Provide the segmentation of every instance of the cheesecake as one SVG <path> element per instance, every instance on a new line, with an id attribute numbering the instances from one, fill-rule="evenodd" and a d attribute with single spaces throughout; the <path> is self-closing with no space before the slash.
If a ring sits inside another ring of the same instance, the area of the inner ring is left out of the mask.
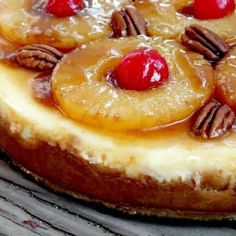
<path id="1" fill-rule="evenodd" d="M 190 26 L 179 31 L 178 36 L 165 37 L 151 33 L 146 8 L 141 4 L 157 4 L 168 6 L 169 1 L 158 1 L 126 3 L 121 6 L 111 5 L 118 9 L 110 20 L 108 33 L 120 28 L 119 32 L 127 34 L 118 38 L 111 34 L 94 39 L 88 38 L 89 43 L 78 41 L 76 48 L 69 49 L 75 45 L 62 40 L 64 44 L 45 41 L 45 37 L 17 39 L 7 36 L 6 31 L 1 26 L 0 53 L 0 147 L 11 159 L 14 164 L 37 181 L 59 193 L 64 193 L 80 199 L 101 204 L 131 214 L 140 214 L 151 216 L 204 220 L 236 219 L 236 141 L 234 95 L 232 78 L 235 74 L 236 63 L 234 59 L 236 54 L 234 45 L 228 43 L 227 39 L 236 35 L 224 31 L 221 35 L 211 29 L 190 22 Z M 53 16 L 54 6 L 40 5 L 40 10 L 47 9 L 43 14 L 58 21 L 72 20 L 90 10 L 86 5 L 73 16 Z M 0 0 L 0 18 L 12 11 L 8 9 L 4 10 L 5 0 Z M 21 4 L 29 5 L 36 12 L 35 1 L 23 0 Z M 145 22 L 146 29 L 140 34 L 137 22 Z M 218 21 L 236 17 L 233 10 Z M 15 21 L 11 20 L 4 26 L 11 31 L 10 24 Z M 63 9 L 67 9 L 67 1 L 63 0 Z M 73 15 L 74 7 L 68 10 Z M 20 7 L 14 3 L 11 8 Z M 20 13 L 13 13 L 12 18 Z"/>

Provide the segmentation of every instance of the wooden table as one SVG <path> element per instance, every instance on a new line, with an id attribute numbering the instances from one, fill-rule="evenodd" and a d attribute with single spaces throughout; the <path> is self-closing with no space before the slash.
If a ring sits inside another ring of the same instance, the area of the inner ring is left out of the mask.
<path id="1" fill-rule="evenodd" d="M 91 236 L 109 236 L 113 235 L 136 236 L 198 236 L 202 235 L 213 236 L 236 236 L 236 222 L 211 222 L 205 223 L 141 217 L 127 216 L 92 204 L 88 204 L 68 197 L 58 195 L 37 184 L 26 176 L 9 165 L 7 157 L 0 153 L 1 158 L 0 161 L 0 235 L 28 235 L 43 235 L 47 236 L 51 235 L 55 236 L 66 235 Z"/>

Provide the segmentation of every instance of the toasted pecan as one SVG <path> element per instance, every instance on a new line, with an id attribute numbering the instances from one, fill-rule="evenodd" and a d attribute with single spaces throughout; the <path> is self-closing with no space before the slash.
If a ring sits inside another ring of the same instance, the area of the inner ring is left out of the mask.
<path id="1" fill-rule="evenodd" d="M 183 44 L 188 47 L 192 50 L 197 52 L 201 54 L 207 59 L 213 62 L 216 62 L 220 60 L 229 50 L 229 46 L 219 36 L 210 30 L 206 28 L 196 24 L 194 24 L 187 27 L 186 26 L 185 32 L 186 33 L 182 34 L 181 39 Z"/>
<path id="2" fill-rule="evenodd" d="M 40 71 L 45 71 L 52 70 L 56 65 L 63 55 L 59 50 L 50 46 L 42 44 L 33 44 L 21 48 L 16 52 L 14 56 L 14 60 L 22 67 L 29 69 Z"/>
<path id="3" fill-rule="evenodd" d="M 113 37 L 119 37 L 132 36 L 136 36 L 141 34 L 146 35 L 147 33 L 146 26 L 146 22 L 141 14 L 135 7 L 131 6 L 127 6 L 124 10 L 117 11 L 117 10 L 113 12 L 111 20 L 111 24 L 113 31 Z"/>
<path id="4" fill-rule="evenodd" d="M 193 133 L 197 136 L 200 136 L 205 139 L 213 139 L 218 138 L 224 135 L 230 131 L 235 121 L 235 114 L 231 108 L 227 105 L 226 104 L 222 104 L 216 100 L 212 100 L 212 101 L 205 105 L 199 112 L 196 117 L 196 119 L 192 128 Z"/>

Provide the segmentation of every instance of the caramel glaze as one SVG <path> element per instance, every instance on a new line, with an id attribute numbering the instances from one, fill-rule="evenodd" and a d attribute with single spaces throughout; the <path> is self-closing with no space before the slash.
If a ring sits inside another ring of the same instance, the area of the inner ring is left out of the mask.
<path id="1" fill-rule="evenodd" d="M 171 135 L 175 136 L 184 132 L 189 132 L 191 126 L 192 120 L 189 116 L 187 119 L 165 126 L 160 127 L 147 130 L 135 131 L 128 131 L 116 132 L 116 137 L 120 137 L 122 140 L 123 135 L 126 134 L 132 138 L 136 136 L 138 138 L 153 139 L 157 136 L 157 132 L 159 137 L 161 137 L 164 139 Z M 36 100 L 42 104 L 47 106 L 51 109 L 56 109 L 60 111 L 65 116 L 67 116 L 53 100 L 53 96 L 51 90 L 51 86 L 50 79 L 51 73 L 49 72 L 38 73 L 35 77 L 31 77 L 31 84 L 32 94 Z M 103 133 L 107 135 L 111 134 L 113 135 L 112 131 L 106 130 L 96 127 L 92 127 L 88 125 L 84 124 L 86 128 L 95 130 Z"/>
<path id="2" fill-rule="evenodd" d="M 13 59 L 14 53 L 21 45 L 14 44 L 10 42 L 10 41 L 6 39 L 0 34 L 0 61 L 3 63 L 5 63 L 11 66 L 17 66 L 12 59 Z"/>
<path id="3" fill-rule="evenodd" d="M 30 82 L 32 89 L 32 93 L 35 99 L 43 104 L 47 105 L 48 106 L 54 106 L 54 104 L 51 92 L 50 77 L 52 72 L 48 71 L 46 72 L 40 73 L 36 73 L 30 78 Z M 18 67 L 18 66 L 14 60 L 14 56 L 16 51 L 22 46 L 20 45 L 14 44 L 0 35 L 0 62 L 12 67 Z"/>
<path id="4" fill-rule="evenodd" d="M 51 71 L 47 71 L 37 74 L 35 77 L 31 78 L 31 83 L 32 94 L 37 101 L 45 105 L 54 107 L 55 105 L 53 98 L 51 86 Z"/>
<path id="5" fill-rule="evenodd" d="M 112 134 L 113 137 L 122 139 L 124 135 L 127 135 L 127 141 L 128 143 L 129 137 L 133 140 L 134 137 L 154 140 L 157 137 L 165 139 L 171 136 L 181 136 L 185 135 L 192 136 L 190 132 L 191 125 L 192 121 L 192 117 L 188 117 L 187 119 L 165 126 L 151 129 L 150 130 L 134 131 L 128 131 L 116 132 L 114 136 L 114 132 L 95 127 L 88 126 L 84 124 L 82 125 L 89 129 L 95 130 L 106 135 Z M 39 102 L 42 106 L 47 106 L 48 109 L 57 109 L 66 116 L 55 103 L 52 96 L 50 78 L 52 72 L 50 71 L 45 72 L 41 73 L 33 71 L 29 72 L 29 76 L 28 80 L 31 87 L 31 91 L 32 95 L 38 103 Z M 15 51 L 23 45 L 18 45 L 11 42 L 0 35 L 0 63 L 3 63 L 13 68 L 17 68 L 18 66 L 14 61 L 14 55 Z M 228 40 L 233 43 L 235 43 L 235 38 L 229 38 Z M 68 49 L 65 49 L 64 52 L 68 52 Z M 200 142 L 204 140 L 199 139 Z"/>
<path id="6" fill-rule="evenodd" d="M 51 87 L 50 78 L 51 72 L 49 71 L 41 73 L 31 71 L 29 78 L 29 84 L 31 85 L 31 89 L 32 95 L 36 100 L 38 102 L 44 106 L 46 106 L 50 109 L 59 109 L 54 102 L 53 97 L 51 91 Z M 157 134 L 164 138 L 171 135 L 177 135 L 186 131 L 188 132 L 189 130 L 191 118 L 166 126 L 155 128 L 151 130 L 135 131 L 122 131 L 121 137 L 122 136 L 127 133 L 127 134 L 132 136 L 143 137 L 149 139 L 153 139 Z M 21 45 L 17 45 L 11 42 L 0 35 L 0 62 L 12 67 L 19 67 L 14 61 L 14 53 L 17 49 L 21 47 Z M 112 131 L 105 130 L 101 130 L 98 128 L 86 127 L 90 129 L 95 129 L 100 132 L 107 134 Z M 116 132 L 118 137 L 120 132 Z"/>

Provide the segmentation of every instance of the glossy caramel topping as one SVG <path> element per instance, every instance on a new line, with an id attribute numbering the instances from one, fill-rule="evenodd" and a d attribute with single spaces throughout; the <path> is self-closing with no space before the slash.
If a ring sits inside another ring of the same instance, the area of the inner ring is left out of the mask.
<path id="1" fill-rule="evenodd" d="M 31 78 L 31 84 L 32 96 L 38 101 L 46 105 L 53 106 L 55 105 L 53 99 L 52 95 L 51 82 L 51 73 L 53 73 L 49 71 L 47 72 L 43 72 L 36 75 Z"/>
<path id="2" fill-rule="evenodd" d="M 13 57 L 14 53 L 20 46 L 11 42 L 5 38 L 0 34 L 0 61 L 8 64 L 13 66 L 14 64 L 13 60 L 12 59 L 12 55 Z"/>

